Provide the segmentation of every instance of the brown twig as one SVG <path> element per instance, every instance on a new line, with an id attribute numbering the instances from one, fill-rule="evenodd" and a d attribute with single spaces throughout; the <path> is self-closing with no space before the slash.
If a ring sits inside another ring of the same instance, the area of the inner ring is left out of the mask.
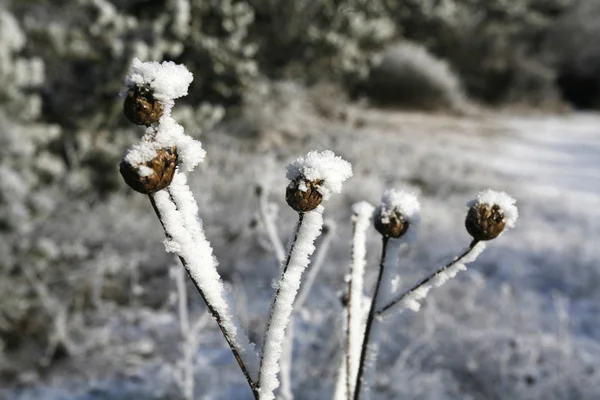
<path id="1" fill-rule="evenodd" d="M 375 311 L 377 304 L 377 298 L 378 296 L 383 274 L 389 236 L 383 236 L 382 241 L 382 251 L 378 276 L 369 312 L 366 323 L 365 333 L 361 350 L 361 355 L 358 370 L 354 391 L 354 400 L 359 400 L 362 381 L 364 372 L 367 353 L 371 330 L 375 316 Z"/>
<path id="2" fill-rule="evenodd" d="M 385 306 L 376 312 L 376 316 L 380 316 L 395 305 L 401 302 L 408 296 L 427 284 L 431 281 L 437 276 L 460 261 L 472 251 L 473 249 L 480 241 L 474 239 L 466 250 L 458 256 L 455 259 L 439 269 L 408 290 Z"/>

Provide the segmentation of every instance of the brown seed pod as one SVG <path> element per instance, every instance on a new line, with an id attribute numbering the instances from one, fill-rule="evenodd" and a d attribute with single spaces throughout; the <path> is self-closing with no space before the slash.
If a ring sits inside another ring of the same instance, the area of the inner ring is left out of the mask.
<path id="1" fill-rule="evenodd" d="M 145 87 L 139 87 L 130 87 L 123 104 L 123 110 L 125 115 L 129 121 L 135 124 L 148 126 L 157 121 L 163 115 L 163 108 L 159 101 L 154 98 L 151 90 Z"/>
<path id="2" fill-rule="evenodd" d="M 153 170 L 153 174 L 145 176 L 140 173 L 140 168 L 132 165 L 128 162 L 124 160 L 120 163 L 120 173 L 127 184 L 134 190 L 140 193 L 149 194 L 163 189 L 169 186 L 173 178 L 177 164 L 178 157 L 177 156 L 176 148 L 172 148 L 166 149 L 162 148 L 157 151 L 157 155 L 151 161 L 141 164 Z"/>
<path id="3" fill-rule="evenodd" d="M 322 201 L 322 196 L 317 189 L 317 186 L 321 184 L 323 180 L 317 180 L 310 182 L 305 182 L 306 186 L 306 191 L 299 190 L 300 181 L 291 181 L 286 190 L 286 200 L 289 206 L 298 212 L 307 212 L 315 209 Z"/>
<path id="4" fill-rule="evenodd" d="M 465 221 L 465 225 L 468 232 L 474 239 L 482 241 L 492 240 L 498 236 L 503 230 L 505 226 L 504 216 L 499 206 L 495 204 L 491 206 L 488 204 L 477 204 L 472 206 L 469 210 Z"/>
<path id="5" fill-rule="evenodd" d="M 405 234 L 409 226 L 409 222 L 399 211 L 393 211 L 386 214 L 388 215 L 382 216 L 383 210 L 380 206 L 376 211 L 374 217 L 374 226 L 379 233 L 386 237 L 399 238 Z"/>

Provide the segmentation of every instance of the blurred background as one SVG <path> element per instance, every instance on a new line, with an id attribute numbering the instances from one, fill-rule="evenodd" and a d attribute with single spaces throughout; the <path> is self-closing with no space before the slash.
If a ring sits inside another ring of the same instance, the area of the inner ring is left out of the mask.
<path id="1" fill-rule="evenodd" d="M 417 243 L 401 254 L 401 287 L 408 287 L 470 243 L 464 227 L 465 204 L 484 188 L 505 190 L 517 199 L 521 215 L 516 228 L 495 241 L 469 270 L 430 295 L 419 313 L 406 312 L 386 320 L 374 394 L 375 399 L 599 399 L 600 391 L 600 180 L 600 1 L 589 0 L 0 0 L 0 399 L 181 399 L 182 353 L 194 352 L 195 399 L 251 399 L 251 394 L 215 324 L 205 318 L 205 307 L 188 282 L 189 319 L 198 322 L 198 346 L 181 347 L 177 259 L 164 252 L 162 230 L 145 196 L 135 193 L 123 183 L 117 168 L 123 154 L 143 133 L 124 118 L 120 93 L 132 59 L 181 62 L 195 74 L 188 96 L 177 101 L 173 116 L 207 149 L 207 161 L 189 177 L 223 276 L 235 296 L 240 317 L 251 338 L 260 345 L 278 267 L 258 211 L 257 184 L 264 189 L 282 241 L 290 237 L 296 217 L 284 202 L 285 164 L 310 150 L 329 148 L 353 163 L 355 175 L 325 208 L 335 236 L 309 297 L 296 316 L 292 386 L 295 399 L 331 399 L 344 343 L 342 298 L 350 255 L 351 205 L 364 199 L 376 205 L 385 188 L 403 188 L 419 194 L 424 215 Z M 373 228 L 370 233 L 366 292 L 374 282 L 381 240 Z"/>

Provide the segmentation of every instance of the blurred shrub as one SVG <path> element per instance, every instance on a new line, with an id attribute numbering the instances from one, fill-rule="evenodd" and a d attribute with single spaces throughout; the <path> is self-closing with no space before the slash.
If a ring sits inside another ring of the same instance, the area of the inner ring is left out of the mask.
<path id="1" fill-rule="evenodd" d="M 253 32 L 260 46 L 258 60 L 264 72 L 270 77 L 301 79 L 312 83 L 318 81 L 333 80 L 352 85 L 366 78 L 375 54 L 387 43 L 394 38 L 396 31 L 395 26 L 382 0 L 301 0 L 292 2 L 285 0 L 247 0 L 256 12 L 256 21 Z"/>
<path id="2" fill-rule="evenodd" d="M 538 103 L 544 100 L 552 93 L 554 86 L 554 72 L 545 59 L 542 44 L 546 35 L 556 19 L 572 4 L 574 0 L 488 0 L 484 1 L 470 0 L 404 0 L 400 2 L 389 0 L 387 3 L 398 24 L 402 27 L 402 34 L 406 38 L 423 44 L 436 55 L 447 60 L 463 79 L 466 90 L 470 95 L 485 102 L 495 104 L 504 102 L 527 101 Z"/>
<path id="3" fill-rule="evenodd" d="M 367 91 L 371 99 L 380 104 L 425 109 L 448 109 L 457 111 L 465 108 L 466 100 L 463 94 L 458 78 L 451 70 L 446 62 L 435 57 L 420 45 L 405 42 L 395 45 L 386 51 L 380 64 L 372 70 L 367 86 Z"/>
<path id="4" fill-rule="evenodd" d="M 565 99 L 579 108 L 600 108 L 600 48 L 598 44 L 600 36 L 600 2 L 593 0 L 581 0 L 553 26 L 549 35 L 546 40 L 545 46 L 558 70 L 558 84 Z"/>

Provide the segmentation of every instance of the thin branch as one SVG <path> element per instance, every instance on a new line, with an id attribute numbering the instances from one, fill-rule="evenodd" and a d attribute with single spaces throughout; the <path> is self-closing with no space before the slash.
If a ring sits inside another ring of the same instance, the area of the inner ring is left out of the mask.
<path id="1" fill-rule="evenodd" d="M 389 237 L 383 235 L 382 242 L 382 249 L 380 265 L 378 276 L 366 324 L 365 333 L 362 346 L 358 372 L 354 392 L 354 400 L 359 400 L 365 365 L 369 341 L 374 318 L 375 318 L 375 310 L 384 269 L 387 247 L 389 241 Z"/>
<path id="2" fill-rule="evenodd" d="M 335 225 L 333 221 L 328 221 L 323 229 L 322 238 L 313 262 L 312 262 L 306 275 L 306 278 L 298 294 L 295 304 L 295 309 L 300 310 L 303 306 L 307 298 L 325 260 L 331 244 L 335 230 Z"/>
<path id="3" fill-rule="evenodd" d="M 408 298 L 415 297 L 414 301 L 424 298 L 429 290 L 433 287 L 437 287 L 444 283 L 448 279 L 444 276 L 451 268 L 461 265 L 465 258 L 470 255 L 473 259 L 465 262 L 471 262 L 479 253 L 473 251 L 479 243 L 484 244 L 484 243 L 477 240 L 473 240 L 467 249 L 453 260 L 433 273 L 392 301 L 377 311 L 375 315 L 380 316 L 397 304 L 403 302 Z M 477 250 L 482 251 L 485 246 L 480 246 Z M 404 308 L 409 307 L 406 304 Z"/>
<path id="4" fill-rule="evenodd" d="M 190 278 L 206 305 L 208 310 L 215 320 L 221 331 L 248 383 L 256 400 L 258 400 L 259 396 L 256 385 L 251 376 L 248 369 L 241 357 L 229 332 L 222 323 L 222 317 L 207 299 L 199 284 L 191 273 L 188 263 L 183 257 L 179 256 L 180 261 L 185 268 Z M 171 239 L 171 236 L 167 230 L 162 216 L 155 201 L 154 194 L 150 194 L 149 197 L 153 208 L 165 232 L 166 237 Z"/>
<path id="5" fill-rule="evenodd" d="M 285 257 L 285 249 L 280 239 L 275 222 L 273 218 L 273 214 L 269 209 L 269 204 L 267 198 L 267 194 L 262 186 L 258 186 L 256 189 L 256 194 L 259 201 L 259 208 L 262 221 L 273 250 L 278 261 L 281 264 Z"/>

